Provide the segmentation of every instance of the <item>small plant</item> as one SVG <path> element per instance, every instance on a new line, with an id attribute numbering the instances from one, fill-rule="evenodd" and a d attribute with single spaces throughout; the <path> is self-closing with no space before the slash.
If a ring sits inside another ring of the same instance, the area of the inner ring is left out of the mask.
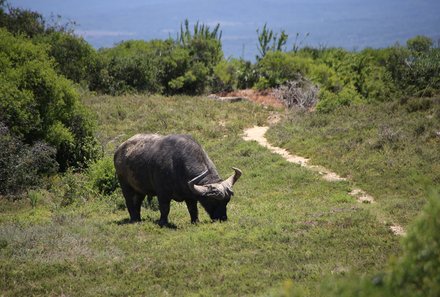
<path id="1" fill-rule="evenodd" d="M 115 171 L 112 158 L 110 157 L 105 157 L 101 159 L 90 165 L 88 172 L 90 182 L 92 185 L 93 189 L 97 190 L 100 194 L 108 195 L 114 192 L 118 186 L 118 182 L 116 178 Z"/>
<path id="2" fill-rule="evenodd" d="M 257 46 L 260 56 L 257 56 L 257 60 L 262 58 L 270 51 L 283 51 L 288 39 L 288 36 L 283 29 L 281 32 L 279 37 L 273 30 L 268 28 L 266 23 L 263 27 L 261 32 L 257 28 L 258 40 L 258 46 Z"/>
<path id="3" fill-rule="evenodd" d="M 13 136 L 9 129 L 4 124 L 0 122 L 0 194 L 9 195 L 13 195 L 32 187 L 41 185 L 43 180 L 42 177 L 53 174 L 57 171 L 58 165 L 55 160 L 55 149 L 43 142 L 37 142 L 31 146 L 24 143 L 20 138 Z"/>
<path id="4" fill-rule="evenodd" d="M 42 196 L 40 192 L 32 190 L 28 192 L 28 196 L 30 201 L 31 207 L 34 208 L 37 206 L 37 203 L 40 199 L 41 201 Z"/>
<path id="5" fill-rule="evenodd" d="M 318 98 L 319 88 L 306 78 L 301 77 L 297 80 L 288 81 L 286 84 L 282 85 L 275 90 L 275 96 L 281 101 L 289 108 L 296 107 L 303 109 L 308 109 L 316 105 Z"/>

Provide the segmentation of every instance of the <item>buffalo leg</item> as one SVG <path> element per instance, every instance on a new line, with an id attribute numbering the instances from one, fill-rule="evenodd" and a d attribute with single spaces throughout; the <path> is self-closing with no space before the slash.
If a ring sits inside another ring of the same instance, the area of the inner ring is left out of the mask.
<path id="1" fill-rule="evenodd" d="M 193 200 L 185 200 L 187 207 L 188 210 L 191 218 L 191 223 L 197 223 L 198 221 L 198 214 L 197 201 Z"/>
<path id="2" fill-rule="evenodd" d="M 170 210 L 170 205 L 171 201 L 168 199 L 163 199 L 162 197 L 158 196 L 159 205 L 160 213 L 159 225 L 162 227 L 163 226 L 167 226 L 168 224 L 168 217 Z"/>
<path id="3" fill-rule="evenodd" d="M 140 215 L 142 200 L 143 202 L 144 197 L 145 196 L 141 195 L 135 191 L 129 186 L 121 183 L 121 187 L 126 204 L 130 217 L 130 222 L 137 222 L 141 221 L 141 215 Z"/>

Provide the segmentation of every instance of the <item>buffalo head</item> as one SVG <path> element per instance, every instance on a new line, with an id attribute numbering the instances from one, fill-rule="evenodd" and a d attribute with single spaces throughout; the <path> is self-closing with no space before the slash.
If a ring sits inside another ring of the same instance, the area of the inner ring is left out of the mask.
<path id="1" fill-rule="evenodd" d="M 240 177 L 243 173 L 237 168 L 233 168 L 234 172 L 230 177 L 225 180 L 221 182 L 208 184 L 204 185 L 196 185 L 197 181 L 201 180 L 208 172 L 207 170 L 198 176 L 188 182 L 189 189 L 197 196 L 201 197 L 200 202 L 210 216 L 212 220 L 219 220 L 223 221 L 227 220 L 226 206 L 230 200 L 234 193 L 232 188 L 235 183 Z"/>

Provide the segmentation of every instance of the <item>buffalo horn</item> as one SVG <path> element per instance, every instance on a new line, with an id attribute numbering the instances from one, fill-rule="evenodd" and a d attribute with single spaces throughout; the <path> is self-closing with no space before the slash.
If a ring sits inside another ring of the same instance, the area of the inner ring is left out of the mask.
<path id="1" fill-rule="evenodd" d="M 231 168 L 234 170 L 234 174 L 232 175 L 227 179 L 222 182 L 223 186 L 224 186 L 227 188 L 231 189 L 232 187 L 235 183 L 240 177 L 242 175 L 242 171 L 240 169 L 233 167 Z"/>
<path id="2" fill-rule="evenodd" d="M 208 172 L 208 170 L 206 170 L 188 182 L 189 189 L 195 194 L 198 195 L 202 196 L 206 194 L 208 192 L 208 188 L 205 186 L 201 186 L 194 184 L 197 182 L 205 176 Z"/>

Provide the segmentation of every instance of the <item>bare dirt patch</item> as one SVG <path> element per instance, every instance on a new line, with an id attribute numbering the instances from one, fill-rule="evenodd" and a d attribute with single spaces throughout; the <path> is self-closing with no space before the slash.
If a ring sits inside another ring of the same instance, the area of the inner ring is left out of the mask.
<path id="1" fill-rule="evenodd" d="M 217 94 L 220 97 L 239 97 L 248 99 L 250 101 L 266 106 L 272 106 L 278 108 L 284 107 L 283 103 L 276 98 L 274 94 L 273 90 L 268 90 L 260 91 L 252 89 L 246 89 L 242 90 L 239 90 Z"/>

